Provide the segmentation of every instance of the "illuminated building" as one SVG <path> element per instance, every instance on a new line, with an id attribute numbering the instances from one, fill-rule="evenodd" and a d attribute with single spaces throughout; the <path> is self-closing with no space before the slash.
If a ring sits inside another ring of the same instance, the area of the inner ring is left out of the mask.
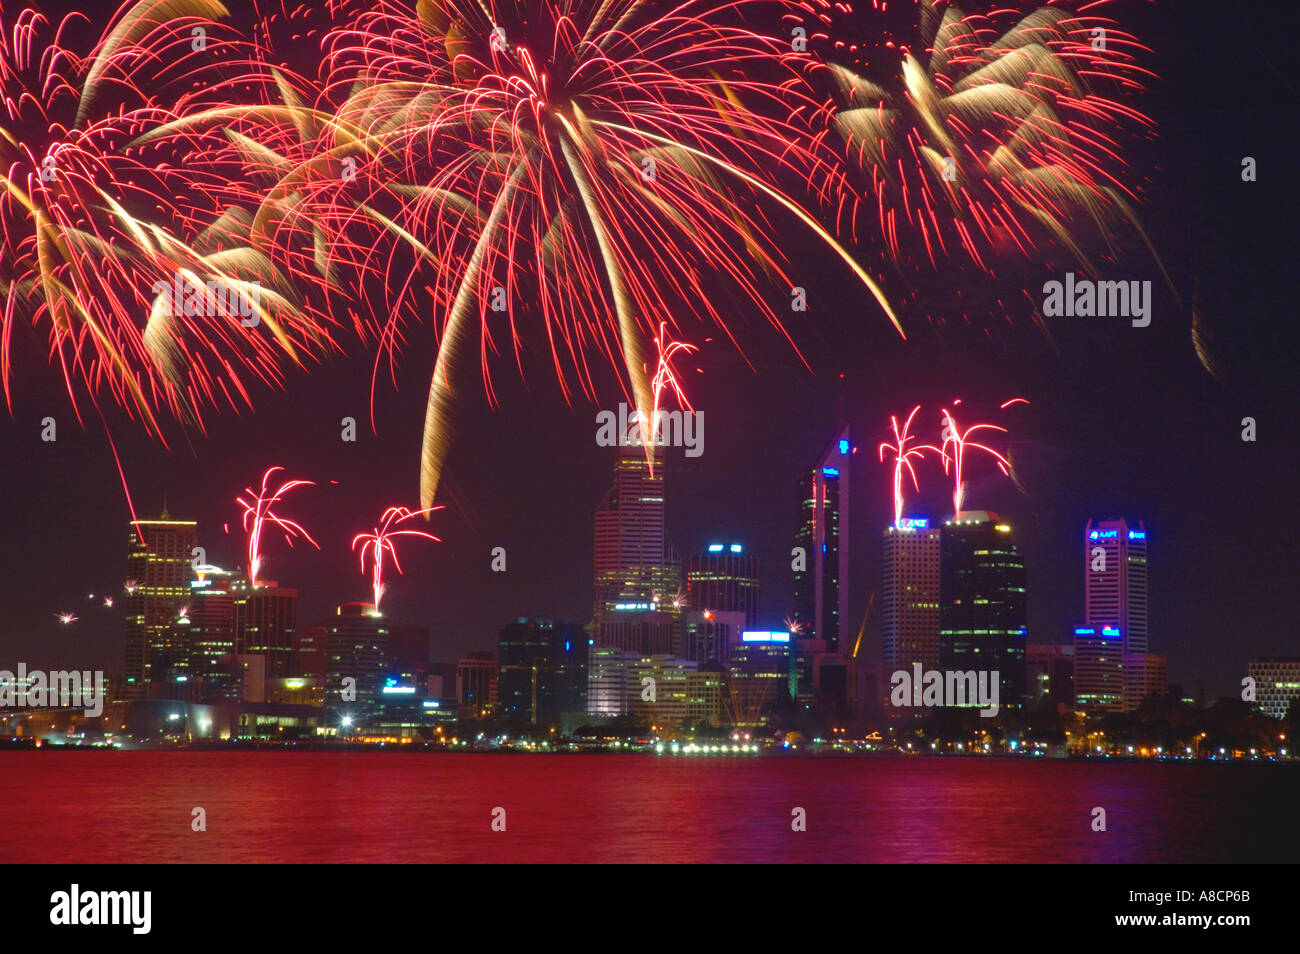
<path id="1" fill-rule="evenodd" d="M 479 720 L 493 717 L 497 712 L 499 668 L 496 656 L 493 652 L 474 651 L 457 663 L 457 693 L 459 717 L 466 720 Z"/>
<path id="2" fill-rule="evenodd" d="M 898 527 L 891 525 L 884 532 L 882 542 L 882 584 L 880 605 L 884 672 L 911 671 L 914 663 L 920 663 L 923 671 L 937 670 L 939 666 L 940 596 L 940 527 L 932 527 L 926 519 L 903 519 Z"/>
<path id="3" fill-rule="evenodd" d="M 743 628 L 757 626 L 759 586 L 759 560 L 757 556 L 744 554 L 742 545 L 737 543 L 726 544 L 716 543 L 709 545 L 706 553 L 691 557 L 687 575 L 687 604 L 690 609 L 720 613 L 740 613 L 744 614 Z"/>
<path id="4" fill-rule="evenodd" d="M 1029 644 L 1026 648 L 1026 686 L 1029 708 L 1037 708 L 1043 706 L 1073 708 L 1075 704 L 1074 685 L 1075 647 L 1072 643 L 1067 645 L 1049 644 Z"/>
<path id="5" fill-rule="evenodd" d="M 1267 657 L 1252 660 L 1248 665 L 1247 675 L 1255 681 L 1256 700 L 1261 711 L 1272 718 L 1281 719 L 1287 715 L 1293 700 L 1300 696 L 1300 657 Z"/>
<path id="6" fill-rule="evenodd" d="M 1086 713 L 1105 712 L 1122 712 L 1124 708 L 1125 688 L 1124 655 L 1122 649 L 1123 641 L 1120 629 L 1116 625 L 1090 624 L 1074 628 L 1074 680 L 1076 708 Z"/>
<path id="7" fill-rule="evenodd" d="M 344 715 L 354 720 L 353 725 L 360 726 L 377 713 L 379 693 L 385 684 L 391 660 L 390 624 L 370 603 L 350 602 L 338 606 L 335 617 L 320 622 L 325 630 L 325 669 L 324 678 L 326 706 L 333 711 L 334 720 Z"/>
<path id="8" fill-rule="evenodd" d="M 614 646 L 642 652 L 667 652 L 672 648 L 677 617 L 670 604 L 681 586 L 680 563 L 665 532 L 665 464 L 659 447 L 654 448 L 655 466 L 652 475 L 644 447 L 628 445 L 618 447 L 613 485 L 596 511 L 594 547 L 595 607 L 593 630 L 597 645 Z"/>
<path id="9" fill-rule="evenodd" d="M 579 624 L 540 618 L 521 618 L 500 630 L 498 645 L 499 670 L 498 691 L 498 713 L 504 717 L 520 717 L 532 724 L 555 724 L 564 712 L 581 712 L 586 710 L 588 638 L 583 627 Z"/>
<path id="10" fill-rule="evenodd" d="M 641 658 L 641 654 L 612 646 L 589 646 L 587 709 L 589 715 L 610 718 L 626 715 L 629 711 L 627 667 Z"/>
<path id="11" fill-rule="evenodd" d="M 197 534 L 196 521 L 171 520 L 165 508 L 160 519 L 132 521 L 129 525 L 127 578 L 135 581 L 134 590 L 125 595 L 125 675 L 124 694 L 127 699 L 139 698 L 145 695 L 153 678 L 152 656 L 155 649 L 164 650 L 173 646 L 174 640 L 168 635 L 177 619 L 178 609 L 188 601 Z"/>
<path id="12" fill-rule="evenodd" d="M 622 667 L 625 675 L 628 714 L 650 727 L 653 732 L 662 736 L 683 726 L 691 709 L 691 677 L 698 677 L 698 663 L 669 654 L 652 654 L 627 657 Z M 709 681 L 696 678 L 693 685 L 696 692 L 704 691 Z M 709 708 L 707 703 L 701 703 L 697 708 Z"/>
<path id="13" fill-rule="evenodd" d="M 285 678 L 295 674 L 294 652 L 297 644 L 296 627 L 298 590 L 281 586 L 276 581 L 262 581 L 255 588 L 242 578 L 233 583 L 234 609 L 234 628 L 236 652 L 242 655 L 263 655 L 266 659 L 266 676 L 271 679 Z"/>
<path id="14" fill-rule="evenodd" d="M 939 669 L 947 671 L 998 671 L 1000 708 L 1020 708 L 1025 698 L 1025 650 L 1027 638 L 1026 572 L 1008 524 L 1001 522 L 996 514 L 983 511 L 964 511 L 943 525 L 940 535 Z"/>
<path id="15" fill-rule="evenodd" d="M 215 566 L 207 565 L 199 567 L 190 583 L 190 596 L 187 613 L 188 658 L 187 667 L 189 677 L 201 683 L 221 669 L 221 658 L 235 652 L 233 578 L 231 573 Z"/>
<path id="16" fill-rule="evenodd" d="M 1147 552 L 1148 534 L 1141 522 L 1132 529 L 1123 518 L 1088 523 L 1084 529 L 1085 626 L 1109 625 L 1118 627 L 1123 636 L 1121 654 L 1129 659 L 1125 671 L 1124 711 L 1136 711 L 1147 689 L 1147 679 L 1143 659 L 1148 651 L 1148 569 Z"/>
<path id="17" fill-rule="evenodd" d="M 724 723 L 722 698 L 725 682 L 725 672 L 722 667 L 714 665 L 701 665 L 698 670 L 686 670 L 686 699 L 685 724 L 692 727 L 717 727 Z"/>
<path id="18" fill-rule="evenodd" d="M 702 664 L 709 663 L 725 664 L 729 661 L 731 647 L 740 640 L 741 633 L 745 630 L 745 613 L 691 609 L 683 613 L 683 634 L 681 655 Z"/>
<path id="19" fill-rule="evenodd" d="M 803 550 L 805 564 L 794 571 L 795 618 L 801 627 L 801 642 L 821 642 L 820 651 L 838 652 L 843 624 L 847 617 L 849 542 L 849 469 L 851 450 L 848 427 L 844 426 L 810 472 L 802 478 L 799 487 L 799 513 L 795 543 Z"/>
<path id="20" fill-rule="evenodd" d="M 725 683 L 723 697 L 727 718 L 734 726 L 751 728 L 763 725 L 767 708 L 782 699 L 782 694 L 788 692 L 791 654 L 791 635 L 783 631 L 746 631 L 738 644 L 733 647 Z"/>

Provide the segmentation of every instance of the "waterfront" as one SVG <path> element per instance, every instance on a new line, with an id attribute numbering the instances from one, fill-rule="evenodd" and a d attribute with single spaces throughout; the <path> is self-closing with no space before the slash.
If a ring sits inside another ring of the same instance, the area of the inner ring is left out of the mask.
<path id="1" fill-rule="evenodd" d="M 384 752 L 58 751 L 44 750 L 0 754 L 0 802 L 7 822 L 0 831 L 0 863 L 194 862 L 902 862 L 1293 862 L 1300 857 L 1300 833 L 1292 821 L 1300 774 L 1294 765 L 1267 763 L 1187 764 L 979 758 L 676 758 L 643 754 L 550 756 Z M 806 809 L 807 831 L 791 832 L 792 808 Z M 193 808 L 206 809 L 207 831 L 190 831 Z M 1093 808 L 1106 808 L 1107 832 L 1092 831 Z M 492 811 L 506 809 L 506 832 L 491 831 Z"/>

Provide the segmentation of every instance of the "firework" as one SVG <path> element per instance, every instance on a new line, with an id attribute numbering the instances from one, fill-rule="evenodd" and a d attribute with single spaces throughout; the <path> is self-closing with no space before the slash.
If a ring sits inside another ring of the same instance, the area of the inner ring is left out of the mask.
<path id="1" fill-rule="evenodd" d="M 134 579 L 127 579 L 124 583 L 123 587 L 128 596 L 133 596 L 136 591 L 139 587 L 139 582 Z"/>
<path id="2" fill-rule="evenodd" d="M 915 490 L 919 490 L 917 477 L 911 460 L 923 460 L 925 451 L 942 452 L 939 448 L 932 445 L 920 445 L 909 447 L 908 444 L 914 439 L 910 433 L 911 424 L 921 408 L 918 404 L 911 411 L 900 430 L 897 416 L 891 416 L 891 424 L 894 435 L 894 443 L 882 442 L 878 449 L 879 457 L 882 462 L 888 449 L 894 456 L 893 493 L 895 519 L 893 524 L 896 528 L 901 526 L 903 507 L 903 476 L 905 471 L 911 478 Z"/>
<path id="3" fill-rule="evenodd" d="M 283 518 L 272 508 L 283 500 L 288 493 L 301 486 L 312 486 L 315 482 L 304 480 L 289 480 L 270 490 L 269 483 L 273 474 L 285 468 L 275 465 L 266 471 L 262 477 L 260 493 L 247 487 L 241 496 L 236 497 L 236 503 L 243 507 L 243 526 L 248 535 L 249 582 L 255 588 L 258 584 L 258 577 L 263 561 L 261 550 L 261 534 L 268 523 L 283 531 L 285 540 L 292 547 L 295 537 L 302 537 L 318 549 L 318 545 L 301 525 L 292 520 Z"/>
<path id="4" fill-rule="evenodd" d="M 0 10 L 0 79 L 5 104 L 0 112 L 0 294 L 4 308 L 0 338 L 0 371 L 8 404 L 16 355 L 11 349 L 16 329 L 27 323 L 48 339 L 48 359 L 57 367 L 80 420 L 82 391 L 96 408 L 105 394 L 163 440 L 160 412 L 202 427 L 201 408 L 222 403 L 247 404 L 249 382 L 279 383 L 284 360 L 299 362 L 301 352 L 324 336 L 315 318 L 300 313 L 288 283 L 263 253 L 240 240 L 237 209 L 226 214 L 204 203 L 175 170 L 185 157 L 131 155 L 129 142 L 134 133 L 169 114 L 160 98 L 168 91 L 217 88 L 213 66 L 231 53 L 226 35 L 213 20 L 227 12 L 216 0 L 146 0 L 124 4 L 109 19 L 105 32 L 84 57 L 62 44 L 79 14 L 53 25 L 30 8 L 12 17 Z"/>
<path id="5" fill-rule="evenodd" d="M 860 204 L 872 208 L 890 258 L 912 268 L 923 259 L 933 268 L 959 254 L 991 273 L 995 256 L 1032 257 L 1045 241 L 1053 241 L 1089 270 L 1096 272 L 1084 248 L 1098 238 L 1109 248 L 1118 226 L 1130 229 L 1155 254 L 1132 206 L 1138 195 L 1125 181 L 1120 136 L 1125 129 L 1147 130 L 1152 121 L 1117 97 L 1140 89 L 1151 74 L 1137 60 L 1150 52 L 1090 4 L 1084 14 L 1046 5 L 1005 27 L 1006 9 L 990 16 L 965 14 L 955 6 L 921 2 L 922 55 L 899 43 L 879 52 L 900 60 L 896 77 L 866 76 L 839 62 L 826 63 L 842 103 L 833 118 L 851 163 L 866 173 Z M 817 2 L 820 19 L 828 26 L 843 4 Z M 832 59 L 854 59 L 854 50 L 837 43 Z M 1099 28 L 1106 39 L 1096 43 Z"/>
<path id="6" fill-rule="evenodd" d="M 354 550 L 361 544 L 360 563 L 362 575 L 366 574 L 367 556 L 370 561 L 374 607 L 377 613 L 385 590 L 384 575 L 386 554 L 391 557 L 393 566 L 399 574 L 402 573 L 394 540 L 406 536 L 419 537 L 441 543 L 440 538 L 424 531 L 413 529 L 396 529 L 402 524 L 443 508 L 439 506 L 426 509 L 413 511 L 405 507 L 388 507 L 380 517 L 380 525 L 371 532 L 356 535 L 351 543 Z"/>
<path id="7" fill-rule="evenodd" d="M 114 604 L 114 599 L 110 596 L 106 596 L 103 601 L 103 605 L 107 608 L 112 608 Z"/>
<path id="8" fill-rule="evenodd" d="M 798 66 L 787 43 L 737 25 L 763 4 L 758 0 L 691 0 L 661 7 L 636 0 L 529 0 L 492 8 L 470 0 L 424 0 L 415 4 L 378 0 L 326 38 L 326 98 L 340 103 L 333 112 L 338 129 L 367 131 L 366 150 L 355 149 L 359 200 L 397 242 L 376 252 L 380 272 L 394 270 L 394 247 L 415 264 L 433 265 L 427 284 L 405 278 L 395 284 L 400 296 L 427 291 L 436 316 L 439 343 L 427 401 L 421 465 L 421 507 L 431 505 L 449 448 L 454 394 L 474 350 L 490 401 L 489 359 L 504 337 L 519 356 L 522 314 L 536 314 L 564 394 L 595 393 L 590 357 L 593 352 L 621 365 L 632 404 L 644 415 L 654 407 L 646 354 L 655 316 L 685 310 L 726 330 L 725 316 L 710 292 L 716 281 L 740 290 L 780 334 L 788 335 L 763 289 L 775 285 L 782 296 L 799 283 L 786 275 L 770 213 L 793 216 L 849 267 L 898 326 L 873 277 L 777 182 L 803 180 L 813 193 L 825 193 L 837 175 L 820 146 L 793 123 L 820 105 L 800 91 Z M 396 306 L 380 338 L 389 352 L 400 342 L 407 309 Z"/>
<path id="9" fill-rule="evenodd" d="M 66 625 L 78 621 L 79 618 L 74 614 L 70 612 L 55 613 L 55 615 L 60 621 L 62 623 Z"/>
<path id="10" fill-rule="evenodd" d="M 945 473 L 952 473 L 954 480 L 953 502 L 955 518 L 961 514 L 966 488 L 964 477 L 967 450 L 975 450 L 989 455 L 994 459 L 1000 471 L 1005 475 L 1010 475 L 1010 461 L 1002 453 L 983 443 L 970 438 L 981 431 L 1007 432 L 1006 428 L 988 423 L 979 423 L 962 430 L 952 412 L 944 407 L 941 418 L 943 426 L 941 451 Z M 1025 398 L 1013 398 L 999 406 L 1004 409 L 1015 403 L 1029 403 Z M 954 408 L 961 403 L 959 399 L 953 402 Z"/>

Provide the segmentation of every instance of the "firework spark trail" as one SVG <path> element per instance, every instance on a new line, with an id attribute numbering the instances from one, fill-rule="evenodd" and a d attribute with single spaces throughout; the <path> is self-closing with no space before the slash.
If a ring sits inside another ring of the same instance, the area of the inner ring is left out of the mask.
<path id="1" fill-rule="evenodd" d="M 193 90 L 230 89 L 215 72 L 244 48 L 214 20 L 227 14 L 217 0 L 144 0 L 121 4 L 85 57 L 63 45 L 84 15 L 72 14 L 55 24 L 29 8 L 11 17 L 0 9 L 0 217 L 4 235 L 0 245 L 0 376 L 11 408 L 15 330 L 29 324 L 48 340 L 48 361 L 57 368 L 80 422 L 83 392 L 98 410 L 105 395 L 164 443 L 163 415 L 202 428 L 202 408 L 222 404 L 247 405 L 249 383 L 282 384 L 283 366 L 331 339 L 317 315 L 301 311 L 284 274 L 238 230 L 238 214 L 205 204 L 191 186 L 195 167 L 169 153 L 147 158 L 130 147 L 130 137 L 164 117 Z"/>
<path id="2" fill-rule="evenodd" d="M 776 183 L 801 179 L 813 196 L 832 196 L 840 179 L 830 150 L 795 124 L 820 108 L 798 79 L 806 65 L 779 39 L 734 24 L 766 4 L 761 0 L 690 0 L 660 7 L 633 0 L 586 2 L 530 0 L 492 9 L 466 0 L 376 0 L 326 36 L 324 99 L 333 103 L 337 129 L 366 130 L 350 215 L 360 208 L 396 240 L 374 249 L 374 270 L 404 276 L 391 284 L 397 299 L 379 336 L 391 362 L 415 292 L 428 293 L 438 320 L 439 344 L 427 407 L 421 471 L 421 507 L 432 503 L 449 445 L 453 395 L 477 340 L 478 362 L 490 404 L 494 400 L 489 361 L 506 335 L 520 364 L 522 314 L 537 314 L 563 394 L 596 394 L 590 355 L 600 354 L 622 368 L 631 405 L 643 414 L 654 408 L 646 353 L 654 316 L 688 309 L 732 335 L 709 287 L 720 280 L 747 297 L 780 335 L 790 338 L 763 289 L 798 285 L 785 272 L 774 225 L 760 206 L 781 207 L 845 262 L 897 325 L 879 287 L 834 237 Z M 527 291 L 528 309 L 488 307 L 499 292 L 514 303 Z M 410 278 L 409 258 L 434 267 L 426 282 Z"/>
<path id="3" fill-rule="evenodd" d="M 319 546 L 303 527 L 293 520 L 283 518 L 271 508 L 283 500 L 289 492 L 301 486 L 312 486 L 315 482 L 304 480 L 293 480 L 282 483 L 273 491 L 269 489 L 269 482 L 273 474 L 285 468 L 274 465 L 263 474 L 260 492 L 255 492 L 251 487 L 245 489 L 244 494 L 236 498 L 236 502 L 244 508 L 243 527 L 248 534 L 249 582 L 255 588 L 258 584 L 258 575 L 263 561 L 261 551 L 261 534 L 268 523 L 280 528 L 291 548 L 295 537 L 301 537 L 320 550 Z"/>
<path id="4" fill-rule="evenodd" d="M 954 520 L 962 511 L 966 487 L 964 480 L 965 455 L 968 448 L 983 452 L 993 457 L 1003 475 L 1010 475 L 1010 462 L 1002 453 L 983 443 L 969 439 L 973 434 L 985 430 L 1007 433 L 1007 428 L 987 423 L 979 423 L 962 430 L 952 412 L 945 407 L 940 414 L 943 427 L 941 452 L 943 456 L 944 473 L 948 473 L 951 465 L 954 482 L 953 502 L 954 506 Z M 1004 409 L 1016 403 L 1029 403 L 1025 398 L 1013 398 L 999 405 Z M 958 399 L 952 403 L 955 408 L 962 402 Z"/>
<path id="5" fill-rule="evenodd" d="M 899 59 L 896 77 L 865 76 L 835 60 L 864 58 L 855 47 L 836 42 L 824 65 L 838 93 L 831 126 L 844 142 L 846 157 L 866 174 L 866 183 L 844 213 L 852 221 L 866 207 L 876 218 L 890 258 L 898 265 L 941 267 L 946 259 L 963 254 L 980 270 L 992 273 L 997 256 L 1037 256 L 1045 240 L 1058 245 L 1089 271 L 1096 271 L 1085 249 L 1096 241 L 1113 251 L 1112 236 L 1122 226 L 1137 235 L 1160 264 L 1132 206 L 1138 195 L 1124 179 L 1125 165 L 1117 135 L 1125 129 L 1150 129 L 1151 119 L 1112 96 L 1139 91 L 1153 74 L 1137 62 L 1151 51 L 1100 13 L 1104 0 L 1075 13 L 1057 6 L 1041 6 L 1007 27 L 999 24 L 1015 11 L 967 15 L 954 6 L 921 2 L 921 57 L 893 42 L 865 59 Z M 830 34 L 850 7 L 827 0 L 814 0 L 809 8 Z M 1104 30 L 1105 42 L 1096 44 L 1096 28 Z M 898 224 L 911 228 L 901 239 Z"/>
<path id="6" fill-rule="evenodd" d="M 410 529 L 396 529 L 402 524 L 444 508 L 438 506 L 414 511 L 404 507 L 388 507 L 381 516 L 379 525 L 371 532 L 356 535 L 351 543 L 354 551 L 361 543 L 360 560 L 361 574 L 366 575 L 367 555 L 370 559 L 374 610 L 379 611 L 381 599 L 386 587 L 384 582 L 385 554 L 391 556 L 393 566 L 400 575 L 402 571 L 394 541 L 396 537 L 413 536 L 441 543 L 440 538 L 422 530 Z"/>
<path id="7" fill-rule="evenodd" d="M 920 445 L 908 447 L 909 442 L 915 439 L 910 433 L 910 426 L 921 408 L 918 404 L 912 410 L 900 430 L 897 416 L 891 416 L 891 424 L 894 435 L 894 443 L 882 442 L 878 449 L 879 457 L 882 463 L 888 450 L 894 455 L 893 484 L 894 511 L 895 515 L 894 527 L 901 527 L 903 507 L 903 476 L 905 471 L 911 477 L 914 488 L 919 491 L 918 480 L 911 460 L 923 460 L 925 451 L 931 451 L 942 454 L 943 450 L 933 445 Z"/>
<path id="8" fill-rule="evenodd" d="M 662 322 L 655 340 L 659 360 L 651 382 L 652 406 L 648 420 L 643 413 L 638 416 L 650 475 L 654 475 L 655 446 L 660 438 L 660 420 L 663 392 L 667 389 L 672 391 L 682 411 L 692 412 L 693 408 L 671 364 L 673 357 L 679 353 L 689 354 L 698 350 L 697 346 L 689 343 L 670 340 L 666 337 L 667 323 Z"/>

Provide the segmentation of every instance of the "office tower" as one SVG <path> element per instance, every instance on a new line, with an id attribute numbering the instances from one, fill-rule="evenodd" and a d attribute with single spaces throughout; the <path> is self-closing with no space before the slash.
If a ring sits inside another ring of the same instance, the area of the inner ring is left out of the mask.
<path id="1" fill-rule="evenodd" d="M 665 455 L 659 447 L 652 448 L 655 464 L 652 472 L 644 448 L 639 446 L 620 446 L 617 450 L 613 485 L 596 511 L 594 560 L 597 618 L 617 604 L 667 602 L 675 597 L 680 586 L 680 564 L 673 553 L 665 529 Z"/>
<path id="2" fill-rule="evenodd" d="M 1136 711 L 1146 690 L 1146 676 L 1144 658 L 1148 651 L 1148 589 L 1147 534 L 1142 523 L 1131 529 L 1123 518 L 1088 522 L 1084 532 L 1085 626 L 1115 626 L 1121 633 L 1120 651 L 1126 661 L 1123 711 Z"/>
<path id="3" fill-rule="evenodd" d="M 1051 644 L 1029 644 L 1026 648 L 1026 687 L 1029 708 L 1048 707 L 1060 707 L 1073 708 L 1075 704 L 1074 682 L 1075 660 L 1075 647 L 1072 643 L 1067 645 Z"/>
<path id="4" fill-rule="evenodd" d="M 1025 696 L 1025 649 L 1027 642 L 1026 571 L 1012 537 L 1012 528 L 993 513 L 982 511 L 963 511 L 957 519 L 945 522 L 940 534 L 940 669 L 947 671 L 995 671 L 999 673 L 999 704 L 1002 709 L 1022 707 Z"/>
<path id="5" fill-rule="evenodd" d="M 1074 628 L 1074 679 L 1076 708 L 1087 713 L 1106 712 L 1120 712 L 1124 710 L 1125 687 L 1124 655 L 1122 651 L 1122 637 L 1118 627 L 1111 625 L 1085 625 Z"/>
<path id="6" fill-rule="evenodd" d="M 767 709 L 781 699 L 784 692 L 788 691 L 792 652 L 790 633 L 780 631 L 746 631 L 737 645 L 733 647 L 723 693 L 724 708 L 729 722 L 738 728 L 756 728 L 765 721 Z"/>
<path id="7" fill-rule="evenodd" d="M 683 634 L 681 655 L 703 664 L 715 663 L 725 665 L 729 662 L 731 648 L 740 641 L 741 634 L 746 628 L 746 615 L 742 612 L 734 612 L 688 609 L 683 615 Z"/>
<path id="8" fill-rule="evenodd" d="M 884 532 L 882 542 L 882 584 L 880 605 L 884 670 L 886 674 L 901 671 L 911 672 L 914 663 L 921 663 L 923 672 L 939 669 L 940 591 L 940 527 L 931 527 L 926 519 L 903 519 L 898 527 L 890 525 Z"/>
<path id="9" fill-rule="evenodd" d="M 759 587 L 759 560 L 757 556 L 745 555 L 741 544 L 733 543 L 727 545 L 716 543 L 708 546 L 707 553 L 691 556 L 687 576 L 687 606 L 693 610 L 720 613 L 738 612 L 744 614 L 744 627 L 751 628 L 757 625 Z"/>
<path id="10" fill-rule="evenodd" d="M 178 610 L 187 602 L 197 536 L 196 521 L 171 520 L 165 508 L 159 520 L 133 520 L 129 525 L 127 577 L 131 582 L 125 601 L 126 628 L 125 639 L 125 675 L 124 694 L 129 700 L 145 696 L 153 678 L 152 655 L 155 649 L 164 649 L 174 641 L 167 635 L 178 619 Z"/>
<path id="11" fill-rule="evenodd" d="M 380 693 L 386 681 L 391 659 L 390 623 L 370 603 L 350 602 L 338 606 L 335 616 L 319 622 L 325 631 L 325 668 L 324 677 L 326 705 L 330 709 L 353 720 L 352 725 L 359 726 L 378 712 Z"/>
<path id="12" fill-rule="evenodd" d="M 664 735 L 682 727 L 692 707 L 690 701 L 692 688 L 700 692 L 709 680 L 698 680 L 698 663 L 669 654 L 639 654 L 627 659 L 623 667 L 625 673 L 628 714 L 640 723 L 644 723 L 653 734 Z"/>
<path id="13" fill-rule="evenodd" d="M 800 626 L 800 642 L 821 643 L 821 647 L 810 647 L 810 651 L 839 652 L 843 625 L 847 625 L 849 542 L 849 469 L 851 450 L 848 427 L 844 426 L 811 471 L 801 479 L 799 487 L 799 512 L 795 544 L 803 550 L 803 562 L 797 563 L 794 573 L 795 617 Z"/>
<path id="14" fill-rule="evenodd" d="M 1248 665 L 1248 676 L 1255 680 L 1256 701 L 1261 711 L 1272 718 L 1281 719 L 1287 716 L 1295 699 L 1300 696 L 1300 657 L 1268 657 L 1253 659 Z M 1300 740 L 1288 740 L 1293 748 Z"/>
<path id="15" fill-rule="evenodd" d="M 206 681 L 224 674 L 223 658 L 235 652 L 233 574 L 216 566 L 203 565 L 195 571 L 189 583 L 190 594 L 185 615 L 187 621 L 187 674 L 192 681 L 198 681 L 203 693 L 207 692 Z"/>
<path id="16" fill-rule="evenodd" d="M 504 717 L 519 717 L 532 724 L 550 724 L 558 721 L 563 713 L 586 711 L 588 638 L 581 624 L 538 618 L 521 618 L 500 630 L 498 646 L 499 671 L 498 690 L 498 711 Z"/>
<path id="17" fill-rule="evenodd" d="M 457 663 L 457 692 L 459 717 L 464 720 L 475 720 L 492 718 L 497 712 L 499 668 L 495 653 L 477 651 L 470 653 Z"/>
<path id="18" fill-rule="evenodd" d="M 639 652 L 670 652 L 676 642 L 680 613 L 673 604 L 681 588 L 681 565 L 665 532 L 665 455 L 660 447 L 652 448 L 655 464 L 652 472 L 643 446 L 618 446 L 613 485 L 596 511 L 594 550 L 595 594 L 593 633 L 597 645 L 615 646 Z"/>
<path id="19" fill-rule="evenodd" d="M 267 679 L 281 679 L 295 675 L 294 655 L 298 644 L 296 632 L 298 590 L 281 586 L 276 581 L 261 581 L 255 587 L 243 579 L 233 582 L 235 645 L 239 655 L 263 655 L 266 660 L 265 672 Z"/>
<path id="20" fill-rule="evenodd" d="M 587 709 L 588 714 L 608 718 L 624 716 L 629 710 L 627 667 L 641 658 L 643 654 L 612 646 L 593 645 L 589 647 Z"/>

